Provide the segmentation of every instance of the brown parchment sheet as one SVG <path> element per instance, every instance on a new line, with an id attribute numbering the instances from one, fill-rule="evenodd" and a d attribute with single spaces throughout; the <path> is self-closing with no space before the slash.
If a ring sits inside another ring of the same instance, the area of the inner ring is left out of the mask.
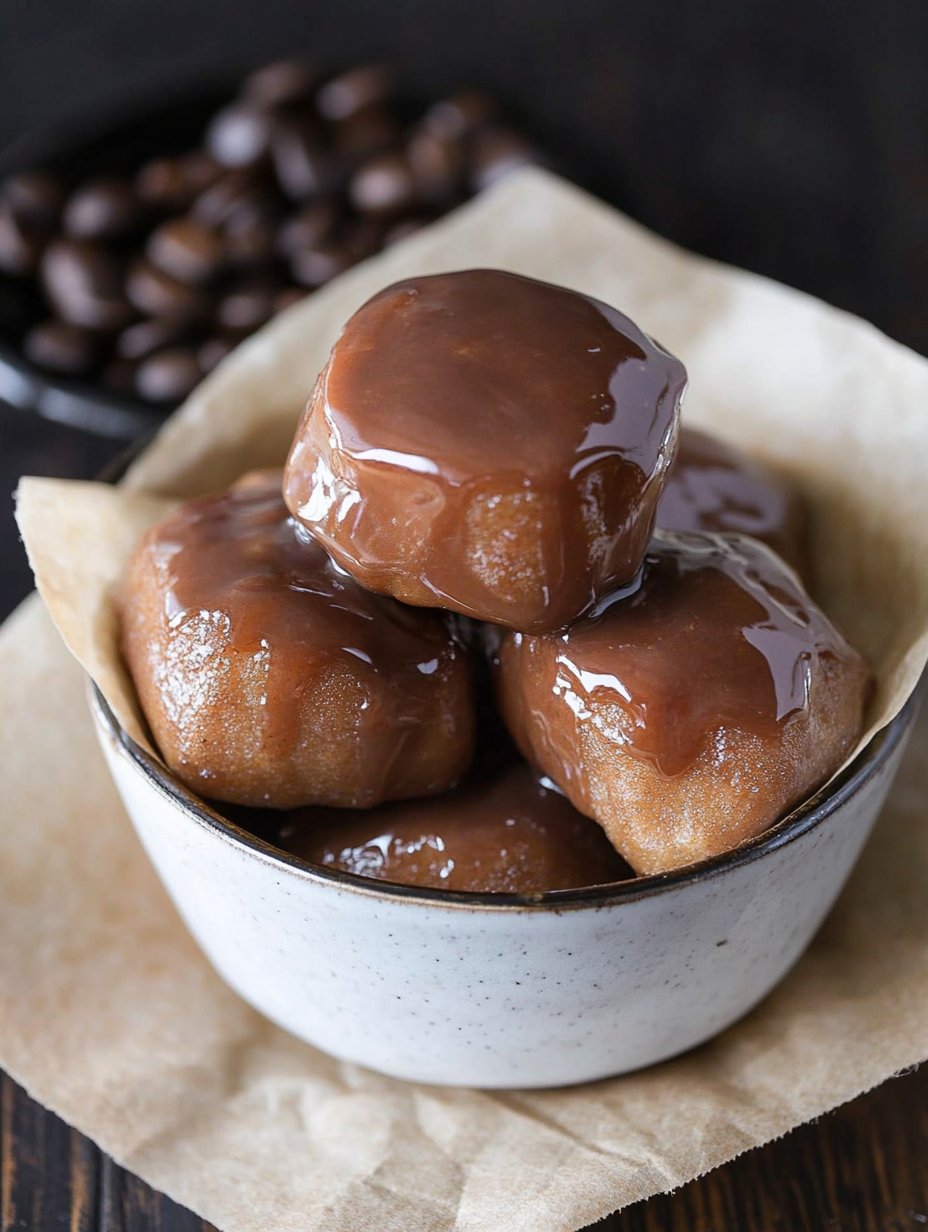
<path id="1" fill-rule="evenodd" d="M 413 1086 L 330 1059 L 269 1025 L 222 984 L 188 937 L 134 838 L 96 747 L 86 706 L 83 672 L 34 597 L 0 631 L 2 818 L 0 822 L 0 1065 L 127 1166 L 230 1232 L 396 1229 L 573 1230 L 627 1203 L 679 1184 L 784 1132 L 928 1056 L 928 776 L 919 728 L 888 806 L 851 882 L 806 956 L 781 986 L 743 1022 L 691 1054 L 636 1075 L 557 1092 L 489 1093 Z M 691 375 L 684 420 L 712 429 L 787 470 L 812 504 L 817 596 L 872 662 L 879 684 L 869 720 L 877 726 L 898 710 L 915 685 L 928 649 L 928 363 L 860 322 L 789 289 L 681 252 L 545 172 L 521 172 L 432 228 L 356 269 L 286 313 L 221 364 L 132 467 L 122 488 L 31 479 L 20 487 L 19 518 L 42 593 L 69 647 L 97 680 L 129 732 L 144 740 L 134 697 L 115 654 L 110 589 L 141 530 L 179 498 L 221 488 L 247 468 L 281 462 L 305 397 L 344 319 L 370 294 L 399 276 L 490 264 L 563 283 L 615 303 L 684 360 Z"/>

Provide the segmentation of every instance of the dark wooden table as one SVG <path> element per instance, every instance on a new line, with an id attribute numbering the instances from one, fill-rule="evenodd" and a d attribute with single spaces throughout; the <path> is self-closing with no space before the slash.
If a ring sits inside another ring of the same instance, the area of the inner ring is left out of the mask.
<path id="1" fill-rule="evenodd" d="M 301 49 L 326 61 L 403 56 L 404 72 L 425 93 L 465 79 L 488 85 L 529 118 L 545 147 L 565 153 L 570 171 L 656 230 L 699 251 L 770 274 L 866 316 L 901 340 L 928 354 L 928 209 L 928 78 L 924 70 L 928 6 L 907 0 L 786 0 L 768 6 L 725 0 L 706 6 L 659 0 L 641 3 L 499 0 L 481 7 L 468 0 L 405 0 L 403 5 L 262 0 L 260 22 L 249 5 L 195 0 L 95 0 L 92 30 L 84 7 L 53 0 L 5 0 L 0 7 L 0 140 L 150 84 Z M 669 1195 L 641 1203 L 599 1226 L 617 1232 L 915 1232 L 928 1225 L 928 1068 L 890 1082 L 842 1109 Z M 124 1172 L 6 1079 L 0 1083 L 0 1229 L 36 1232 L 202 1232 L 206 1225 Z M 0 407 L 0 492 L 9 492 L 22 472 L 91 477 L 122 448 Z M 30 577 L 4 500 L 0 502 L 0 616 L 28 591 Z"/>
<path id="2" fill-rule="evenodd" d="M 813 1124 L 801 1127 L 776 1143 L 747 1154 L 674 1193 L 639 1203 L 597 1225 L 597 1232 L 918 1232 L 928 1223 L 928 1067 L 896 1079 Z M 0 1226 L 6 1232 L 23 1229 L 32 1232 L 210 1232 L 212 1226 L 156 1192 L 112 1162 L 81 1135 L 27 1097 L 9 1078 L 3 1078 L 0 1090 Z"/>
<path id="3" fill-rule="evenodd" d="M 911 1232 L 928 1226 L 928 1067 L 891 1082 L 836 1112 L 683 1188 L 676 1194 L 642 1202 L 598 1226 L 611 1232 Z M 84 1137 L 36 1104 L 8 1077 L 0 1076 L 0 1229 L 5 1232 L 205 1232 L 209 1226 L 114 1164 Z M 31 416 L 0 406 L 0 491 L 11 492 L 21 472 L 90 477 L 125 446 L 34 420 Z M 0 509 L 0 615 L 4 615 L 30 588 L 30 577 L 7 505 Z"/>

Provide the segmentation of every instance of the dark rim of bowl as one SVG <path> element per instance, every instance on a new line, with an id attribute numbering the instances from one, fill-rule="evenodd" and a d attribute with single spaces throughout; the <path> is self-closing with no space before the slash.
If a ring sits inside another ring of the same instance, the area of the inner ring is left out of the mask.
<path id="1" fill-rule="evenodd" d="M 675 871 L 577 889 L 548 891 L 530 895 L 455 891 L 412 886 L 365 877 L 313 864 L 273 846 L 232 822 L 180 783 L 161 763 L 141 748 L 122 728 L 96 684 L 89 679 L 91 702 L 101 725 L 119 749 L 161 793 L 175 803 L 198 824 L 216 833 L 220 838 L 272 864 L 280 865 L 307 880 L 325 883 L 377 898 L 479 910 L 569 910 L 601 907 L 657 895 L 749 864 L 801 837 L 831 816 L 887 763 L 907 733 L 919 708 L 917 696 L 911 697 L 901 711 L 887 726 L 876 733 L 853 761 L 831 781 L 762 834 L 725 853 Z"/>

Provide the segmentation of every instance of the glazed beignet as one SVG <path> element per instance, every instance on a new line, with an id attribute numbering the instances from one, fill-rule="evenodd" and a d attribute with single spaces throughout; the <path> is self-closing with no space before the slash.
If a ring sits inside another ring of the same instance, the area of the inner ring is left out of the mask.
<path id="1" fill-rule="evenodd" d="M 749 535 L 766 543 L 803 576 L 807 568 L 806 537 L 806 513 L 802 501 L 785 480 L 769 467 L 727 443 L 705 432 L 681 426 L 677 453 L 668 472 L 657 510 L 656 528 L 673 531 L 697 531 Z"/>
<path id="2" fill-rule="evenodd" d="M 657 533 L 646 555 L 640 585 L 558 635 L 502 634 L 497 651 L 496 690 L 504 720 L 523 754 L 550 776 L 579 810 L 601 823 L 615 846 L 639 874 L 659 873 L 715 855 L 759 834 L 829 778 L 851 750 L 860 731 L 870 675 L 863 660 L 806 594 L 797 577 L 768 547 L 746 536 Z"/>
<path id="3" fill-rule="evenodd" d="M 488 776 L 476 776 L 450 793 L 428 799 L 395 803 L 364 812 L 309 809 L 290 814 L 271 840 L 285 849 L 322 866 L 407 885 L 472 892 L 529 894 L 589 886 L 627 879 L 634 875 L 596 824 L 578 812 L 560 792 L 541 781 L 531 767 L 518 760 Z"/>
<path id="4" fill-rule="evenodd" d="M 337 567 L 287 512 L 281 496 L 281 472 L 251 474 L 227 493 L 186 503 L 146 534 L 130 562 L 118 600 L 122 649 L 152 734 L 170 770 L 204 797 L 278 809 L 313 804 L 358 807 L 446 790 L 465 774 L 473 753 L 475 708 L 470 658 L 446 613 L 405 608 L 391 599 L 369 594 Z"/>
<path id="5" fill-rule="evenodd" d="M 399 282 L 374 296 L 348 320 L 312 393 L 291 450 L 285 473 L 285 498 L 291 511 L 342 566 L 366 587 L 415 605 L 438 606 L 517 629 L 541 631 L 564 627 L 637 571 L 648 542 L 661 485 L 675 445 L 678 411 L 686 379 L 684 367 L 615 309 L 576 292 L 497 270 L 472 270 Z"/>

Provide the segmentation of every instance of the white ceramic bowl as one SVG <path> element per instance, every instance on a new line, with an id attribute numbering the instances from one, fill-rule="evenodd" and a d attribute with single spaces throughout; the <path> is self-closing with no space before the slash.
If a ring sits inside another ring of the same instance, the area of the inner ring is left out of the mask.
<path id="1" fill-rule="evenodd" d="M 848 877 L 890 787 L 914 716 L 913 702 L 837 780 L 761 837 L 733 852 L 679 872 L 589 889 L 527 897 L 456 893 L 397 886 L 313 866 L 274 849 L 224 819 L 186 790 L 122 732 L 97 689 L 92 688 L 92 710 L 103 750 L 134 826 L 184 921 L 219 974 L 253 1006 L 293 1034 L 334 1055 L 408 1080 L 480 1087 L 538 1087 L 582 1082 L 646 1066 L 707 1040 L 747 1012 L 772 989 L 803 952 Z"/>

